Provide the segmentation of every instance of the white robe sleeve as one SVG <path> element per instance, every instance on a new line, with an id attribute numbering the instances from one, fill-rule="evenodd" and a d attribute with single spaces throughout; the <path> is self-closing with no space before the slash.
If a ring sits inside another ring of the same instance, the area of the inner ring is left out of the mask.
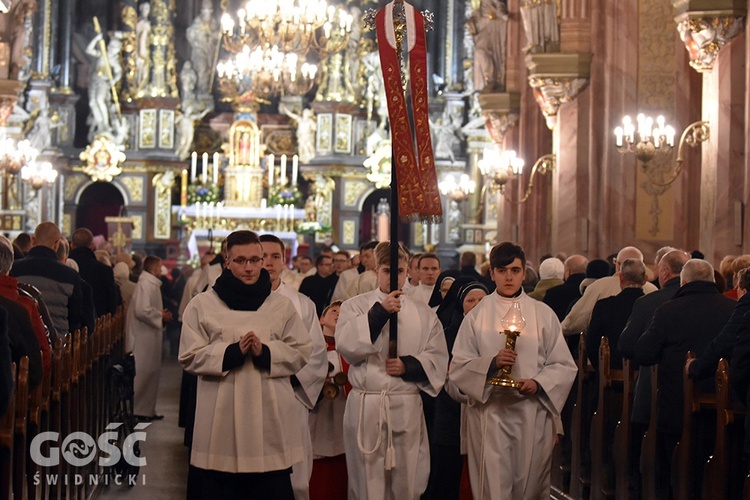
<path id="1" fill-rule="evenodd" d="M 442 326 L 435 314 L 423 315 L 423 317 L 430 318 L 426 320 L 431 322 L 430 329 L 426 344 L 420 352 L 413 356 L 420 362 L 428 379 L 427 381 L 418 382 L 417 385 L 421 390 L 431 396 L 436 397 L 440 392 L 444 384 L 446 379 L 449 357 L 448 358 L 447 346 Z M 399 331 L 400 335 L 409 333 Z"/>
<path id="2" fill-rule="evenodd" d="M 358 306 L 356 297 L 343 303 L 341 309 L 340 314 L 335 331 L 336 349 L 349 364 L 354 365 L 365 361 L 369 356 L 378 352 L 378 348 L 374 345 L 371 339 L 368 320 L 368 309 L 363 311 Z"/>
<path id="3" fill-rule="evenodd" d="M 301 296 L 300 301 L 303 317 L 303 323 L 309 326 L 309 335 L 312 343 L 310 359 L 307 363 L 296 375 L 301 385 L 295 388 L 295 394 L 298 400 L 310 410 L 314 408 L 328 372 L 327 346 L 319 322 L 314 304 L 309 298 Z"/>
<path id="4" fill-rule="evenodd" d="M 159 329 L 162 327 L 162 313 L 161 309 L 157 309 L 154 304 L 162 305 L 162 302 L 160 289 L 155 287 L 148 287 L 139 286 L 133 297 L 133 312 L 136 319 L 153 327 Z"/>
<path id="5" fill-rule="evenodd" d="M 475 400 L 486 403 L 491 393 L 491 388 L 487 385 L 488 373 L 497 353 L 481 353 L 477 342 L 474 322 L 476 315 L 473 310 L 469 315 L 465 317 L 459 329 L 452 352 L 453 356 L 449 372 L 449 378 L 461 392 Z"/>
<path id="6" fill-rule="evenodd" d="M 224 354 L 230 343 L 222 340 L 219 335 L 210 336 L 199 319 L 206 313 L 202 309 L 202 305 L 197 299 L 189 303 L 184 312 L 179 354 L 179 361 L 188 373 L 201 376 L 225 376 L 229 372 L 222 369 Z"/>
<path id="7" fill-rule="evenodd" d="M 541 340 L 546 357 L 539 373 L 532 378 L 542 387 L 538 394 L 541 401 L 547 406 L 547 402 L 551 404 L 550 410 L 554 409 L 553 414 L 559 415 L 565 403 L 577 372 L 577 367 L 563 336 L 562 331 L 556 318 L 552 318 L 551 313 L 544 323 L 544 334 Z"/>
<path id="8" fill-rule="evenodd" d="M 310 358 L 312 347 L 312 342 L 300 318 L 289 301 L 285 299 L 288 303 L 290 314 L 289 314 L 283 330 L 276 339 L 272 339 L 266 343 L 271 353 L 270 377 L 286 377 L 296 374 L 307 363 Z"/>

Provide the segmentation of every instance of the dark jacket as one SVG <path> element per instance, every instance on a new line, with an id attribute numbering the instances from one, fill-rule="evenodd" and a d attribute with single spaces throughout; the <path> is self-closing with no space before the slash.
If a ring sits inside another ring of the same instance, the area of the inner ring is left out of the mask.
<path id="1" fill-rule="evenodd" d="M 70 251 L 69 258 L 74 260 L 78 264 L 80 277 L 90 285 L 93 293 L 95 313 L 96 317 L 102 316 L 110 313 L 114 315 L 117 307 L 117 287 L 114 279 L 113 270 L 110 266 L 98 261 L 95 254 L 90 248 L 84 247 L 78 247 Z"/>
<path id="2" fill-rule="evenodd" d="M 730 318 L 722 330 L 712 341 L 707 348 L 704 354 L 699 357 L 690 365 L 689 373 L 692 378 L 700 379 L 714 376 L 720 359 L 725 358 L 730 361 L 733 354 L 733 350 L 739 329 L 743 326 L 745 314 L 750 313 L 750 294 L 746 294 L 738 300 Z"/>
<path id="3" fill-rule="evenodd" d="M 571 302 L 581 297 L 580 288 L 580 284 L 585 277 L 585 273 L 571 274 L 566 281 L 562 284 L 551 288 L 547 291 L 542 301 L 551 307 L 561 322 L 569 311 Z"/>
<path id="4" fill-rule="evenodd" d="M 324 308 L 330 303 L 333 292 L 338 281 L 338 275 L 334 273 L 324 278 L 317 274 L 304 278 L 300 285 L 299 292 L 309 297 L 315 304 L 318 317 L 320 317 Z"/>
<path id="5" fill-rule="evenodd" d="M 11 395 L 13 390 L 12 361 L 9 340 L 7 322 L 7 313 L 5 309 L 0 306 L 0 420 L 9 407 Z"/>
<path id="6" fill-rule="evenodd" d="M 750 379 L 750 312 L 744 316 L 743 321 L 736 334 L 736 341 L 733 347 L 732 363 L 730 365 L 730 380 L 732 388 L 746 408 L 750 408 L 750 393 L 749 389 Z M 743 447 L 743 451 L 746 456 L 750 454 L 750 419 L 746 418 L 744 426 L 745 428 L 745 435 Z"/>
<path id="7" fill-rule="evenodd" d="M 664 287 L 659 290 L 646 295 L 636 300 L 631 314 L 624 329 L 619 338 L 618 347 L 622 357 L 633 360 L 635 353 L 635 346 L 638 340 L 648 328 L 658 307 L 671 300 L 680 288 L 680 277 L 675 277 L 665 283 Z M 634 389 L 632 415 L 631 420 L 636 423 L 648 424 L 650 418 L 651 374 L 649 369 L 639 370 Z"/>
<path id="8" fill-rule="evenodd" d="M 10 349 L 13 362 L 18 363 L 23 356 L 29 356 L 29 390 L 33 390 L 40 385 L 43 375 L 43 367 L 40 347 L 27 311 L 23 306 L 10 299 L 0 296 L 0 304 L 7 312 L 7 321 Z"/>
<path id="9" fill-rule="evenodd" d="M 72 332 L 84 326 L 83 321 L 83 299 L 81 283 L 81 278 L 76 271 L 59 262 L 55 251 L 48 247 L 36 246 L 31 249 L 25 258 L 15 262 L 10 274 L 18 278 L 20 282 L 28 283 L 38 288 L 42 293 L 46 304 L 54 321 L 58 335 L 63 335 L 68 332 Z"/>
<path id="10" fill-rule="evenodd" d="M 622 356 L 617 346 L 622 331 L 630 315 L 636 300 L 644 296 L 642 288 L 625 288 L 618 295 L 601 299 L 595 303 L 586 337 L 586 344 L 587 354 L 594 368 L 598 369 L 598 357 L 601 338 L 607 337 L 610 347 L 610 366 L 614 369 L 622 369 Z"/>
<path id="11" fill-rule="evenodd" d="M 649 365 L 658 364 L 658 418 L 657 427 L 660 432 L 674 435 L 682 433 L 684 400 L 683 391 L 683 374 L 687 351 L 692 351 L 698 356 L 702 355 L 713 338 L 715 338 L 730 318 L 736 302 L 720 294 L 714 283 L 705 281 L 697 281 L 683 285 L 670 301 L 658 308 L 649 327 L 636 344 L 635 359 L 639 365 Z M 697 384 L 697 391 L 711 391 L 713 387 L 713 379 L 709 379 Z"/>

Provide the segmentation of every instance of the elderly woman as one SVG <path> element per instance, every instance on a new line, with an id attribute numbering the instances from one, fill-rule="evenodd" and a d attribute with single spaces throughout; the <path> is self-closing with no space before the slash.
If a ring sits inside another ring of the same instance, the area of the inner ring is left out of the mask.
<path id="1" fill-rule="evenodd" d="M 126 262 L 118 262 L 113 269 L 115 281 L 120 289 L 121 294 L 126 310 L 128 304 L 129 304 L 136 286 L 129 278 L 130 274 L 130 268 Z"/>

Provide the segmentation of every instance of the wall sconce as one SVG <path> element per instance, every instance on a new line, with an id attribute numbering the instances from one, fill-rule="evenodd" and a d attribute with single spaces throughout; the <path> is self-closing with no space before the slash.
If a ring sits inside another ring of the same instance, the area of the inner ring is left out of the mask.
<path id="1" fill-rule="evenodd" d="M 482 202 L 484 198 L 485 192 L 488 188 L 492 192 L 499 192 L 504 195 L 505 186 L 509 180 L 517 178 L 522 174 L 525 163 L 523 159 L 517 157 L 516 152 L 511 150 L 500 153 L 499 148 L 485 148 L 482 160 L 478 161 L 478 166 L 485 180 L 481 195 Z M 528 186 L 522 199 L 517 201 L 509 199 L 513 203 L 521 204 L 527 201 L 533 189 L 534 180 L 537 172 L 543 175 L 555 168 L 556 162 L 555 154 L 548 154 L 537 159 L 532 168 Z"/>
<path id="2" fill-rule="evenodd" d="M 457 183 L 454 177 L 455 176 L 448 174 L 444 180 L 439 183 L 439 189 L 442 194 L 457 203 L 465 201 L 469 196 L 475 192 L 476 186 L 476 182 L 470 179 L 467 174 L 462 174 L 458 182 Z"/>
<path id="3" fill-rule="evenodd" d="M 656 120 L 643 114 L 639 114 L 635 125 L 629 115 L 625 116 L 622 121 L 623 125 L 614 129 L 616 145 L 620 153 L 634 153 L 637 159 L 641 161 L 643 170 L 648 176 L 651 183 L 658 186 L 669 186 L 675 181 L 681 172 L 684 164 L 683 149 L 686 144 L 695 147 L 710 137 L 710 131 L 709 122 L 699 121 L 690 124 L 682 133 L 679 144 L 677 157 L 675 165 L 671 172 L 661 173 L 656 178 L 654 170 L 649 165 L 650 161 L 658 155 L 672 154 L 675 143 L 675 130 L 672 126 L 667 125 L 663 116 L 658 116 Z"/>

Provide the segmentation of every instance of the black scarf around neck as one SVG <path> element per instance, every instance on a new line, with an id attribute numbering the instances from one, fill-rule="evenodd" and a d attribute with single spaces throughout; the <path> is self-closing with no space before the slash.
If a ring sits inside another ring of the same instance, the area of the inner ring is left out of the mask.
<path id="1" fill-rule="evenodd" d="M 255 311 L 262 305 L 265 300 L 271 293 L 271 282 L 269 273 L 265 269 L 261 269 L 259 279 L 255 284 L 247 285 L 233 275 L 229 269 L 224 269 L 221 275 L 216 281 L 213 287 L 221 300 L 232 310 Z"/>

